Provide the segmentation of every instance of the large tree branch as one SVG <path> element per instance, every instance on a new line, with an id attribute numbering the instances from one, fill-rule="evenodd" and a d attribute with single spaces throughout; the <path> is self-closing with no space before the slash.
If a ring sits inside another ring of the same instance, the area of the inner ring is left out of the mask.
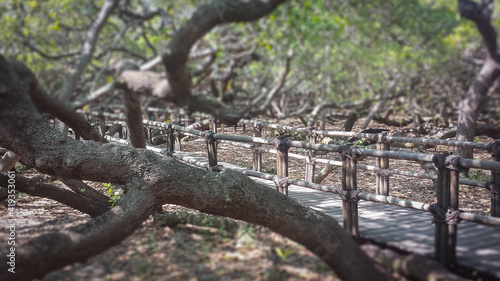
<path id="1" fill-rule="evenodd" d="M 188 105 L 191 98 L 191 79 L 187 67 L 187 61 L 190 50 L 195 42 L 215 26 L 222 23 L 237 22 L 244 22 L 256 20 L 272 11 L 285 0 L 253 0 L 249 1 L 237 0 L 215 0 L 209 4 L 200 5 L 186 24 L 175 34 L 170 43 L 167 50 L 163 55 L 163 61 L 166 71 L 168 81 L 172 88 L 173 94 L 172 101 L 179 105 Z"/>
<path id="2" fill-rule="evenodd" d="M 37 196 L 54 200 L 94 217 L 101 215 L 110 209 L 108 202 L 100 203 L 83 195 L 85 191 L 75 192 L 50 184 L 41 182 L 36 178 L 26 178 L 16 173 L 15 182 L 16 192 L 23 192 L 33 196 Z M 6 188 L 6 184 L 8 180 L 8 176 L 6 174 L 0 173 L 0 181 L 2 184 L 3 188 Z"/>
<path id="3" fill-rule="evenodd" d="M 484 64 L 475 79 L 470 86 L 465 96 L 461 101 L 459 105 L 459 113 L 457 129 L 457 140 L 464 141 L 472 141 L 475 135 L 477 115 L 482 104 L 487 97 L 489 90 L 495 81 L 500 75 L 500 59 L 498 55 L 497 35 L 494 27 L 491 22 L 491 17 L 493 1 L 483 0 L 479 3 L 471 0 L 458 0 L 458 8 L 461 16 L 473 21 L 476 25 L 484 40 L 487 48 L 487 56 Z M 470 158 L 473 156 L 473 150 L 465 148 L 457 148 L 457 153 L 463 157 Z"/>
<path id="4" fill-rule="evenodd" d="M 99 34 L 105 24 L 111 13 L 116 6 L 120 0 L 106 0 L 103 5 L 96 19 L 91 26 L 86 36 L 85 42 L 84 42 L 80 56 L 75 67 L 71 72 L 58 92 L 58 95 L 61 100 L 66 101 L 70 100 L 71 95 L 77 83 L 81 76 L 84 72 L 87 66 L 90 61 L 96 45 Z"/>

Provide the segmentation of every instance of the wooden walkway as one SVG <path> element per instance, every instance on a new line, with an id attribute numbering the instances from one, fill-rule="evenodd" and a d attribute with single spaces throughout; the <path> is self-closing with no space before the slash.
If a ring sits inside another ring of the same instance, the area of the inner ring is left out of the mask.
<path id="1" fill-rule="evenodd" d="M 361 237 L 379 242 L 409 252 L 429 256 L 434 256 L 434 229 L 433 218 L 430 213 L 412 209 L 360 200 L 358 209 L 359 215 L 359 229 Z M 500 227 L 487 226 L 462 220 L 458 225 L 458 233 L 456 253 L 458 264 L 478 271 L 490 274 L 500 280 Z M 314 209 L 325 213 L 333 217 L 342 225 L 342 201 L 337 194 L 319 191 L 294 185 L 290 185 L 289 190 L 289 196 Z M 176 151 L 176 154 L 185 155 L 186 159 L 201 165 L 208 165 L 208 160 L 203 157 Z M 273 181 L 250 177 L 256 181 L 275 189 Z M 218 162 L 220 165 L 230 168 L 243 169 L 231 164 Z"/>

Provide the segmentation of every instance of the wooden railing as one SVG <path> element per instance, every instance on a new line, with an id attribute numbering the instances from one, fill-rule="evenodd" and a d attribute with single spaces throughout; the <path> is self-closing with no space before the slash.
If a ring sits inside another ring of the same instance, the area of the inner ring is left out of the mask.
<path id="1" fill-rule="evenodd" d="M 149 149 L 184 160 L 189 160 L 181 154 L 176 154 L 175 150 L 181 150 L 179 134 L 190 135 L 205 139 L 208 158 L 208 170 L 217 171 L 228 168 L 218 166 L 217 153 L 217 142 L 229 142 L 235 145 L 247 147 L 253 151 L 253 170 L 239 169 L 238 171 L 250 176 L 273 180 L 278 191 L 287 194 L 289 185 L 292 184 L 327 192 L 338 194 L 343 201 L 343 227 L 353 236 L 359 236 L 358 215 L 358 200 L 365 200 L 420 210 L 433 213 L 435 224 L 435 257 L 446 265 L 455 263 L 455 253 L 457 234 L 457 224 L 462 220 L 491 225 L 500 226 L 500 189 L 500 140 L 487 144 L 427 139 L 392 137 L 385 134 L 364 134 L 348 132 L 319 131 L 312 128 L 297 128 L 244 120 L 244 124 L 252 124 L 254 137 L 219 134 L 209 131 L 201 131 L 190 129 L 171 123 L 162 123 L 144 120 L 144 124 L 148 130 L 156 129 L 167 135 L 166 148 L 162 147 L 148 146 Z M 436 180 L 436 203 L 430 204 L 389 196 L 389 176 L 395 174 Z M 448 153 L 431 154 L 391 151 L 390 144 L 395 142 L 422 145 L 439 145 L 469 147 L 488 150 L 494 161 L 465 159 Z M 488 189 L 491 194 L 491 216 L 484 216 L 460 211 L 458 201 L 459 183 Z M 341 182 L 340 187 L 312 183 L 315 162 L 342 166 Z M 348 145 L 315 144 L 312 135 L 334 136 L 361 137 L 377 141 L 377 149 L 369 149 Z M 432 163 L 437 169 L 437 175 L 389 169 L 388 159 L 397 159 L 401 160 Z M 363 169 L 377 172 L 377 184 L 376 195 L 357 189 L 357 169 Z M 265 127 L 307 133 L 309 142 L 291 140 L 282 137 L 274 138 L 264 138 L 261 131 Z M 492 171 L 491 181 L 487 183 L 458 178 L 460 170 L 472 168 Z M 306 174 L 304 180 L 288 178 L 288 157 L 303 159 L 306 163 Z M 262 152 L 276 153 L 276 175 L 262 174 Z M 343 161 L 335 161 L 314 158 L 314 151 L 334 152 L 339 154 Z M 373 157 L 377 159 L 376 166 L 357 164 L 363 157 Z M 291 147 L 304 149 L 308 151 L 307 155 L 288 153 Z M 108 136 L 110 140 L 127 143 L 127 141 Z M 264 146 L 274 145 L 275 149 Z"/>

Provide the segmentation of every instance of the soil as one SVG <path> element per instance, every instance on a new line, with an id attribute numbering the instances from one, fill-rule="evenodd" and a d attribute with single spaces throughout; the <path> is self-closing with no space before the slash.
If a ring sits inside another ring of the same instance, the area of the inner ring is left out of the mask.
<path id="1" fill-rule="evenodd" d="M 174 227 L 159 227 L 151 217 L 132 235 L 116 246 L 82 263 L 71 265 L 46 275 L 42 280 L 235 280 L 339 280 L 329 268 L 312 253 L 300 245 L 263 227 L 238 221 L 239 229 L 237 233 L 232 235 L 221 229 L 185 224 L 181 224 Z M 82 223 L 89 220 L 89 216 L 74 210 L 52 200 L 20 194 L 16 207 L 18 222 L 16 232 L 16 243 L 21 243 L 40 234 Z M 391 175 L 391 195 L 425 203 L 434 203 L 435 193 L 432 181 Z M 461 186 L 460 195 L 460 205 L 463 210 L 480 214 L 487 214 L 489 210 L 489 191 Z M 219 142 L 218 149 L 218 162 L 227 162 L 251 169 L 252 151 Z M 182 144 L 182 150 L 201 155 L 206 155 L 204 140 L 185 137 Z M 375 189 L 373 173 L 359 171 L 358 188 L 373 193 Z M 304 162 L 290 158 L 289 175 L 294 178 L 304 179 Z M 275 155 L 264 153 L 263 162 L 264 172 L 275 173 Z M 335 169 L 322 183 L 335 186 L 340 186 L 340 169 Z M 409 165 L 391 160 L 390 166 L 407 169 L 412 171 L 423 172 L 419 165 Z M 244 131 L 240 127 L 235 131 L 234 127 L 225 127 L 224 134 L 252 135 L 250 130 Z M 185 210 L 196 215 L 196 211 L 173 205 L 163 205 L 163 211 L 172 211 Z M 101 183 L 87 182 L 91 186 L 107 194 L 108 188 Z M 37 173 L 21 168 L 17 172 L 26 176 L 38 175 Z M 476 171 L 470 173 L 479 180 L 484 179 L 489 176 Z M 7 218 L 7 209 L 0 204 L 0 216 L 3 220 Z M 343 124 L 328 124 L 327 129 L 339 130 Z M 324 154 L 317 157 L 329 159 L 336 158 L 335 154 Z M 365 164 L 374 165 L 374 159 L 361 161 Z M 4 222 L 0 227 L 0 233 L 7 233 Z M 482 159 L 489 159 L 489 155 L 482 153 L 477 156 Z M 276 133 L 266 130 L 265 135 L 270 138 Z M 451 148 L 437 147 L 433 151 L 451 150 Z M 303 150 L 291 149 L 290 152 L 304 154 Z M 480 142 L 490 142 L 489 138 L 479 138 Z M 299 125 L 298 122 L 288 122 L 289 125 Z M 319 163 L 316 172 L 323 167 Z M 64 185 L 57 181 L 51 181 L 55 184 Z"/>

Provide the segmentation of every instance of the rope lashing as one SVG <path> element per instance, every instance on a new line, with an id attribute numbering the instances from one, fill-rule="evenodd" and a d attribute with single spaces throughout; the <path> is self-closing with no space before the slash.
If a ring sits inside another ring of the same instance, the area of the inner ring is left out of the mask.
<path id="1" fill-rule="evenodd" d="M 203 136 L 206 142 L 210 144 L 212 144 L 216 142 L 216 140 L 214 136 L 215 135 L 214 132 L 210 131 L 207 131 L 203 133 Z"/>
<path id="2" fill-rule="evenodd" d="M 440 207 L 436 204 L 431 204 L 429 209 L 434 218 L 433 221 L 435 223 L 442 223 L 446 222 L 446 211 L 445 211 Z"/>
<path id="3" fill-rule="evenodd" d="M 450 225 L 454 225 L 458 224 L 461 220 L 459 217 L 462 211 L 457 209 L 456 210 L 452 209 L 449 209 L 446 211 L 440 207 L 436 204 L 432 204 L 430 207 L 430 211 L 434 218 L 433 222 L 436 223 L 446 223 Z"/>
<path id="4" fill-rule="evenodd" d="M 274 175 L 272 179 L 275 184 L 277 188 L 286 189 L 290 185 L 289 182 L 290 177 L 284 177 L 280 178 L 279 176 L 275 175 Z"/>
<path id="5" fill-rule="evenodd" d="M 347 145 L 344 145 L 340 146 L 339 152 L 342 157 L 346 157 L 350 159 L 357 160 L 362 160 L 364 157 L 360 151 L 356 146 Z"/>
<path id="6" fill-rule="evenodd" d="M 306 156 L 306 164 L 315 164 L 316 162 L 316 158 L 314 157 Z"/>
<path id="7" fill-rule="evenodd" d="M 486 188 L 492 193 L 490 194 L 494 194 L 496 195 L 500 194 L 500 186 L 494 184 L 490 182 L 489 182 L 487 183 L 486 184 Z"/>
<path id="8" fill-rule="evenodd" d="M 500 154 L 500 140 L 497 140 L 493 142 L 489 144 L 488 143 L 487 150 L 492 154 Z"/>
<path id="9" fill-rule="evenodd" d="M 174 152 L 175 151 L 170 151 L 167 149 L 162 149 L 161 151 L 162 155 L 166 156 L 164 157 L 169 157 L 173 156 Z"/>
<path id="10" fill-rule="evenodd" d="M 308 127 L 310 128 L 306 128 L 305 131 L 307 136 L 312 137 L 316 137 L 317 135 L 315 128 L 316 127 Z"/>
<path id="11" fill-rule="evenodd" d="M 445 167 L 446 157 L 449 155 L 445 154 L 434 154 L 432 160 L 436 168 L 443 168 Z"/>
<path id="12" fill-rule="evenodd" d="M 380 143 L 389 144 L 393 143 L 393 142 L 390 135 L 389 137 L 387 131 L 385 131 L 378 134 L 377 135 L 377 142 Z"/>
<path id="13" fill-rule="evenodd" d="M 209 164 L 208 163 L 206 167 L 208 171 L 215 172 L 220 172 L 221 170 L 222 165 L 209 166 L 211 165 Z"/>
<path id="14" fill-rule="evenodd" d="M 461 167 L 459 161 L 459 159 L 462 157 L 455 155 L 447 155 L 445 159 L 444 166 L 449 169 L 457 171 L 461 169 Z"/>
<path id="15" fill-rule="evenodd" d="M 446 213 L 446 223 L 450 225 L 457 225 L 461 221 L 459 216 L 462 211 L 457 209 L 456 210 L 452 209 L 448 209 L 448 210 Z"/>
<path id="16" fill-rule="evenodd" d="M 274 143 L 276 147 L 277 150 L 283 153 L 287 152 L 290 147 L 287 144 L 287 139 L 284 137 L 279 137 L 275 139 L 274 138 Z"/>
<path id="17" fill-rule="evenodd" d="M 259 121 L 254 121 L 253 123 L 253 127 L 254 129 L 258 129 L 262 128 L 262 123 Z"/>
<path id="18" fill-rule="evenodd" d="M 172 123 L 168 123 L 166 127 L 167 131 L 167 133 L 171 133 L 174 132 L 173 125 Z"/>
<path id="19" fill-rule="evenodd" d="M 351 191 L 342 190 L 341 188 L 337 188 L 337 191 L 342 200 L 346 202 L 357 202 L 360 200 L 359 195 L 361 192 L 362 194 L 362 190 L 349 190 Z"/>
<path id="20" fill-rule="evenodd" d="M 392 175 L 393 173 L 394 172 L 390 169 L 384 169 L 377 167 L 375 167 L 374 171 L 376 175 L 383 177 L 387 177 Z"/>

